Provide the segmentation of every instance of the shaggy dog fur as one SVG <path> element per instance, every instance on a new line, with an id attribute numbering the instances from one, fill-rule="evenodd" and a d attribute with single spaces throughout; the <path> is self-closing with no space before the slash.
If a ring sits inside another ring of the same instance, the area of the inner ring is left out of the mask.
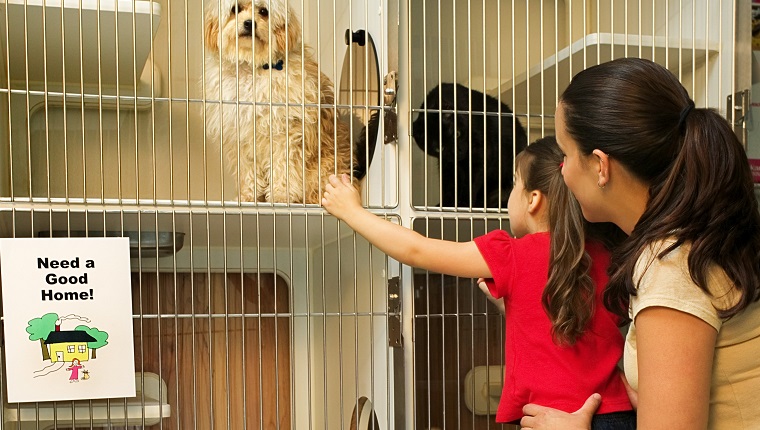
<path id="1" fill-rule="evenodd" d="M 221 143 L 231 171 L 239 180 L 240 199 L 244 201 L 319 203 L 324 184 L 330 174 L 351 174 L 352 160 L 349 126 L 337 120 L 333 84 L 327 76 L 318 73 L 318 66 L 309 47 L 302 44 L 300 23 L 285 0 L 209 0 L 205 20 L 206 65 L 204 77 L 208 99 L 223 101 L 207 103 L 206 127 L 210 138 Z"/>
<path id="2" fill-rule="evenodd" d="M 412 125 L 412 134 L 418 146 L 429 155 L 438 158 L 441 176 L 441 207 L 505 207 L 513 185 L 513 155 L 527 147 L 526 133 L 519 121 L 515 119 L 515 139 L 513 143 L 513 121 L 511 108 L 492 97 L 458 84 L 444 83 L 430 91 L 419 109 L 428 109 L 426 116 L 422 111 Z M 456 106 L 453 100 L 456 92 Z M 498 115 L 500 108 L 502 116 Z M 470 116 L 470 102 L 472 111 Z"/>

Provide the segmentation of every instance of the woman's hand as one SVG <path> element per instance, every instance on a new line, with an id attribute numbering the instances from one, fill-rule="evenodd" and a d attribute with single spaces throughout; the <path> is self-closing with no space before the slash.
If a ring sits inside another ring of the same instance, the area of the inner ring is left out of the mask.
<path id="1" fill-rule="evenodd" d="M 358 191 L 353 185 L 350 178 L 346 174 L 342 174 L 340 178 L 334 175 L 329 176 L 322 199 L 322 206 L 331 214 L 340 219 L 345 220 L 352 212 L 362 208 L 361 203 L 361 198 Z"/>
<path id="2" fill-rule="evenodd" d="M 568 413 L 551 408 L 532 404 L 525 405 L 523 408 L 524 417 L 520 420 L 521 429 L 541 430 L 543 429 L 552 430 L 589 430 L 591 427 L 592 418 L 595 412 L 601 404 L 601 396 L 595 393 L 587 399 L 583 406 L 574 413 Z"/>

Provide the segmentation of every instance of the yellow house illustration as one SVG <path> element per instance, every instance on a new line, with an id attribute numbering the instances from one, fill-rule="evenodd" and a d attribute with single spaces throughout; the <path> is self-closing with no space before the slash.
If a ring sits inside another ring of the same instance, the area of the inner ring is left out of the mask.
<path id="1" fill-rule="evenodd" d="M 81 363 L 89 359 L 89 353 L 88 342 L 94 342 L 97 340 L 84 331 L 78 330 L 70 331 L 51 331 L 45 342 L 49 347 L 51 363 L 63 361 L 64 362 L 70 362 L 74 359 L 78 359 Z"/>

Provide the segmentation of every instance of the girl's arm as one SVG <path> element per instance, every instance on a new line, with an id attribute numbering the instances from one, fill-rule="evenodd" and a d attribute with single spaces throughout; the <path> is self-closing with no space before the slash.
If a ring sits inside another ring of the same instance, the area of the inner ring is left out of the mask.
<path id="1" fill-rule="evenodd" d="M 478 278 L 491 278 L 492 274 L 474 242 L 457 242 L 427 238 L 409 229 L 382 219 L 365 210 L 361 205 L 359 193 L 351 183 L 347 175 L 342 175 L 341 178 L 331 175 L 325 189 L 322 205 L 330 213 L 343 221 L 372 244 L 391 257 L 404 264 L 448 275 Z"/>
<path id="2" fill-rule="evenodd" d="M 662 307 L 650 307 L 639 312 L 636 317 L 638 368 L 638 406 L 637 417 L 639 429 L 706 429 L 708 424 L 709 401 L 711 384 L 712 367 L 717 331 L 707 323 L 692 315 L 673 309 Z"/>

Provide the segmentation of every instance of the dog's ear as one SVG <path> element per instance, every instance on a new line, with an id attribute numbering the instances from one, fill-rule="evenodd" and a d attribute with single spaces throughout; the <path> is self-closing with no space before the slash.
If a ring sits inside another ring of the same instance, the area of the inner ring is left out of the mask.
<path id="1" fill-rule="evenodd" d="M 278 52 L 284 52 L 296 50 L 300 51 L 301 49 L 300 45 L 301 41 L 301 25 L 292 13 L 288 13 L 287 27 L 285 23 L 274 31 L 275 45 Z"/>
<path id="2" fill-rule="evenodd" d="M 218 12 L 209 9 L 205 15 L 205 25 L 204 38 L 205 44 L 209 52 L 213 52 L 214 53 L 219 52 L 219 33 Z"/>

